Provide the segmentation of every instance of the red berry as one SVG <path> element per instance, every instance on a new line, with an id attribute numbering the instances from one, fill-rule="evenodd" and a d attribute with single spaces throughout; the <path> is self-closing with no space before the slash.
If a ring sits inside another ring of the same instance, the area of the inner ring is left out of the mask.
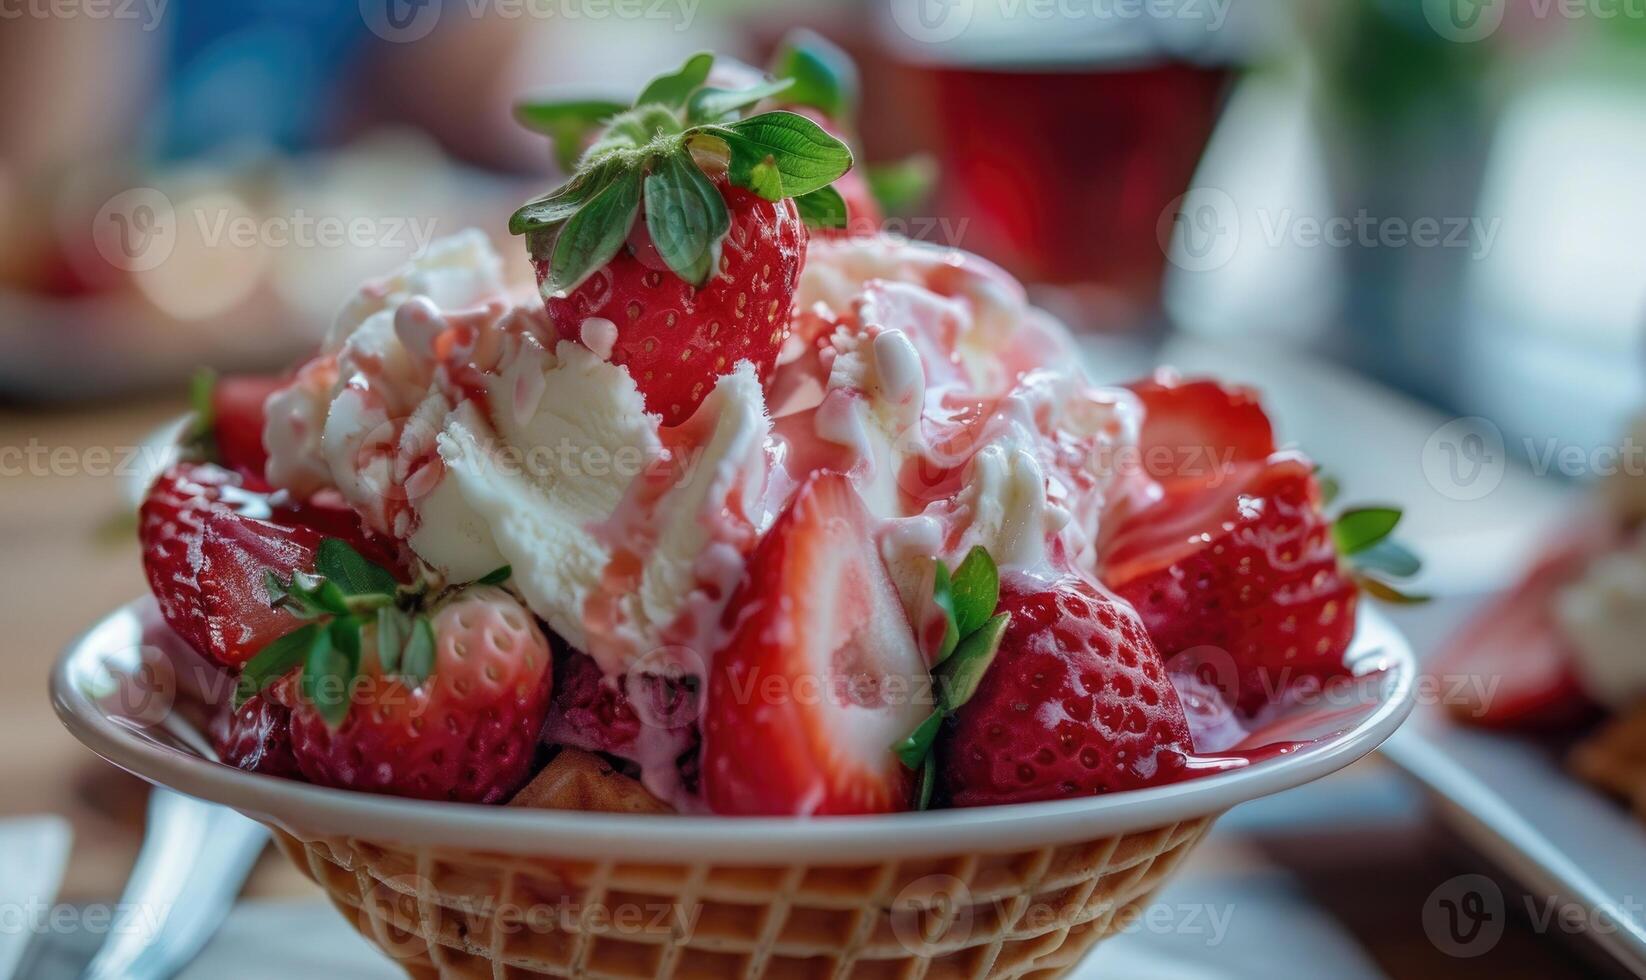
<path id="1" fill-rule="evenodd" d="M 201 654 L 230 669 L 237 669 L 269 643 L 300 625 L 287 611 L 274 609 L 264 581 L 266 570 L 288 577 L 293 571 L 310 569 L 320 541 L 327 535 L 343 538 L 374 560 L 386 557 L 383 546 L 367 538 L 352 512 L 313 503 L 297 508 L 281 507 L 257 482 L 213 464 L 180 463 L 165 472 L 151 488 L 138 514 L 145 572 L 166 623 Z"/>
<path id="2" fill-rule="evenodd" d="M 1144 413 L 1139 442 L 1150 477 L 1163 482 L 1181 478 L 1204 482 L 1215 480 L 1223 469 L 1232 465 L 1264 460 L 1276 451 L 1274 431 L 1255 390 L 1207 380 L 1184 381 L 1165 371 L 1155 377 L 1128 385 L 1142 402 Z"/>
<path id="3" fill-rule="evenodd" d="M 291 711 L 270 692 L 250 698 L 237 711 L 226 706 L 214 717 L 210 732 L 217 753 L 224 763 L 247 771 L 290 778 L 302 778 L 292 752 L 290 727 Z"/>
<path id="4" fill-rule="evenodd" d="M 1167 656 L 1203 646 L 1226 652 L 1238 675 L 1236 698 L 1241 708 L 1252 711 L 1293 681 L 1339 675 L 1355 629 L 1358 588 L 1341 564 L 1310 462 L 1297 453 L 1279 453 L 1263 462 L 1242 464 L 1214 486 L 1181 481 L 1168 487 L 1164 499 L 1124 522 L 1105 550 L 1103 582 L 1136 607 L 1158 649 Z"/>
<path id="5" fill-rule="evenodd" d="M 913 781 L 892 751 L 932 710 L 918 695 L 928 671 L 906 613 L 879 554 L 868 511 L 846 476 L 823 472 L 809 479 L 755 551 L 744 583 L 725 613 L 732 637 L 713 660 L 703 734 L 703 789 L 711 809 L 721 814 L 784 815 L 875 813 L 909 808 Z"/>
<path id="6" fill-rule="evenodd" d="M 1012 616 L 997 655 L 972 699 L 953 716 L 939 741 L 939 792 L 954 806 L 967 807 L 1080 797 L 1147 786 L 1179 778 L 1192 745 L 1184 713 L 1155 648 L 1133 610 L 1085 580 L 1069 578 L 1047 588 L 1004 584 L 1001 608 Z"/>
<path id="7" fill-rule="evenodd" d="M 741 187 L 732 186 L 722 177 L 716 181 L 730 213 L 732 227 L 722 242 L 715 274 L 702 288 L 693 287 L 669 269 L 652 244 L 644 219 L 636 220 L 629 241 L 614 259 L 567 295 L 545 299 L 548 314 L 559 336 L 603 352 L 605 341 L 611 341 L 610 360 L 628 368 L 649 410 L 662 416 L 666 426 L 687 420 L 718 380 L 742 360 L 751 360 L 763 382 L 769 379 L 786 336 L 808 235 L 792 199 L 772 203 Z M 591 317 L 615 324 L 615 340 L 600 337 L 600 328 L 584 326 Z M 548 278 L 549 262 L 533 260 L 540 284 Z"/>
<path id="8" fill-rule="evenodd" d="M 292 713 L 293 752 L 306 779 L 320 785 L 415 798 L 484 803 L 503 803 L 528 779 L 547 712 L 552 682 L 552 660 L 546 639 L 533 617 L 508 592 L 492 587 L 474 587 L 448 602 L 434 616 L 436 652 L 434 673 L 413 690 L 400 677 L 381 673 L 374 663 L 363 669 L 349 712 L 337 729 L 330 728 L 311 704 L 300 700 Z M 362 630 L 363 650 L 375 649 L 375 629 Z"/>
<path id="9" fill-rule="evenodd" d="M 570 651 L 557 663 L 554 698 L 544 736 L 551 742 L 632 759 L 643 725 L 621 684 L 607 678 L 594 660 L 582 652 Z"/>
<path id="10" fill-rule="evenodd" d="M 212 392 L 213 430 L 218 456 L 224 466 L 258 478 L 263 476 L 267 460 L 267 452 L 263 444 L 264 404 L 269 395 L 286 384 L 286 380 L 278 377 L 252 376 L 225 376 L 217 381 Z"/>

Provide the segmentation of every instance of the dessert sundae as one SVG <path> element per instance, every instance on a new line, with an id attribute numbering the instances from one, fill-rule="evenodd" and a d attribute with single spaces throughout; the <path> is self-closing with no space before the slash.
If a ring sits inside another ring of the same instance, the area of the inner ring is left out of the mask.
<path id="1" fill-rule="evenodd" d="M 1191 777 L 1272 706 L 1344 674 L 1361 591 L 1398 598 L 1388 579 L 1413 571 L 1411 555 L 1388 540 L 1399 512 L 1365 507 L 1327 518 L 1328 489 L 1302 454 L 1281 448 L 1253 391 L 1165 374 L 1119 388 L 1091 384 L 1067 329 L 1033 307 L 1008 273 L 975 256 L 878 233 L 879 210 L 855 171 L 840 93 L 814 58 L 797 77 L 768 78 L 703 54 L 649 84 L 633 103 L 530 103 L 520 119 L 553 135 L 573 176 L 514 215 L 509 231 L 530 256 L 536 284 L 508 282 L 496 242 L 478 230 L 451 236 L 347 300 L 320 353 L 283 378 L 224 378 L 202 386 L 184 454 L 150 489 L 139 522 L 148 577 L 166 624 L 234 682 L 212 728 L 224 764 L 328 787 L 430 800 L 649 812 L 819 816 L 1031 802 L 1118 792 Z M 1221 684 L 1191 668 L 1213 659 Z"/>

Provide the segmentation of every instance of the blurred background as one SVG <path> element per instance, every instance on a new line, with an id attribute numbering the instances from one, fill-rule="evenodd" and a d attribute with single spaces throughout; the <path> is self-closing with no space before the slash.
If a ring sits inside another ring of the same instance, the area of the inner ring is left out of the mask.
<path id="1" fill-rule="evenodd" d="M 350 289 L 446 234 L 479 225 L 505 247 L 507 215 L 560 177 L 549 146 L 510 118 L 517 97 L 551 91 L 628 99 L 646 79 L 697 50 L 712 49 L 761 65 L 788 30 L 810 27 L 847 49 L 861 69 L 860 160 L 876 166 L 892 199 L 890 230 L 983 254 L 1009 268 L 1084 339 L 1095 375 L 1117 381 L 1164 361 L 1264 384 L 1288 434 L 1332 466 L 1356 495 L 1402 499 L 1435 592 L 1474 592 L 1501 582 L 1567 506 L 1571 488 L 1599 475 L 1641 403 L 1646 286 L 1646 0 L 123 0 L 0 0 L 0 555 L 0 604 L 10 648 L 0 654 L 1 812 L 67 811 L 82 833 L 65 895 L 95 899 L 117 891 L 140 830 L 141 788 L 93 765 L 56 727 L 42 696 L 48 660 L 95 613 L 142 592 L 128 497 L 147 433 L 182 410 L 188 376 L 202 363 L 227 371 L 281 371 L 314 347 Z M 1424 939 L 1419 916 L 1431 847 L 1404 791 L 1379 782 L 1339 795 L 1412 862 L 1411 904 L 1374 915 L 1374 903 L 1334 902 L 1370 959 L 1390 975 L 1564 975 L 1589 969 L 1538 936 L 1509 941 L 1481 961 L 1448 960 Z M 1312 906 L 1372 884 L 1312 864 L 1290 879 Z M 1401 882 L 1400 874 L 1364 860 L 1347 871 Z M 1285 826 L 1324 796 L 1269 815 Z M 283 877 L 261 886 L 278 894 L 301 886 Z M 898 186 L 898 178 L 930 174 L 930 186 Z"/>

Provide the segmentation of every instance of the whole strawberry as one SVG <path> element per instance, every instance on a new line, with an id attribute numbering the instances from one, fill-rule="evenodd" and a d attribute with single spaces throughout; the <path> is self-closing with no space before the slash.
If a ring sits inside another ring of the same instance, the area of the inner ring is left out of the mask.
<path id="1" fill-rule="evenodd" d="M 1066 578 L 1048 586 L 1010 582 L 1002 588 L 1001 609 L 1009 618 L 992 663 L 969 699 L 954 713 L 937 742 L 938 795 L 958 807 L 1030 802 L 1092 795 L 1153 785 L 1180 777 L 1192 745 L 1184 713 L 1154 646 L 1132 609 L 1081 578 Z"/>
<path id="2" fill-rule="evenodd" d="M 808 236 L 805 223 L 835 227 L 846 223 L 846 203 L 829 184 L 850 170 L 851 150 L 811 120 L 789 111 L 742 116 L 745 110 L 791 86 L 789 78 L 734 91 L 708 85 L 714 56 L 702 53 L 648 85 L 631 107 L 590 101 L 526 104 L 517 111 L 523 123 L 554 135 L 566 162 L 591 141 L 567 184 L 515 212 L 510 231 L 525 236 L 550 319 L 558 335 L 627 367 L 650 410 L 672 426 L 688 419 L 718 379 L 742 359 L 752 362 L 763 381 L 769 378 L 785 338 Z"/>
<path id="3" fill-rule="evenodd" d="M 335 647 L 330 653 L 309 653 L 304 664 L 303 695 L 291 713 L 292 752 L 304 777 L 320 785 L 417 798 L 482 803 L 502 803 L 527 780 L 547 712 L 552 680 L 552 660 L 546 638 L 529 612 L 500 587 L 470 586 L 439 606 L 432 615 L 414 620 L 396 663 L 383 664 L 380 622 L 359 629 L 360 650 L 351 651 L 334 624 L 325 630 Z"/>

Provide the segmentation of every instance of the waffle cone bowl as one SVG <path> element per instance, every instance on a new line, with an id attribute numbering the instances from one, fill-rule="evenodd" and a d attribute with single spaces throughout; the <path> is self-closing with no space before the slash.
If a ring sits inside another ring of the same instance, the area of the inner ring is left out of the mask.
<path id="1" fill-rule="evenodd" d="M 446 848 L 388 846 L 351 837 L 275 835 L 282 851 L 310 876 L 361 932 L 415 976 L 446 979 L 583 977 L 622 980 L 720 978 L 882 977 L 1009 978 L 1062 976 L 1101 940 L 1126 926 L 1202 837 L 1213 819 L 1206 816 L 1150 830 L 1111 835 L 1058 847 L 848 864 L 639 863 L 564 855 L 515 856 Z M 563 784 L 542 803 L 635 813 L 638 787 L 621 775 L 602 774 L 594 757 L 567 751 L 537 781 Z"/>
<path id="2" fill-rule="evenodd" d="M 67 727 L 100 756 L 152 782 L 238 810 L 270 827 L 281 850 L 316 882 L 348 921 L 414 978 L 565 978 L 1047 978 L 1068 975 L 1099 942 L 1129 927 L 1220 815 L 1235 805 L 1325 776 L 1371 751 L 1399 725 L 1411 708 L 1416 668 L 1402 637 L 1375 614 L 1364 616 L 1356 661 L 1361 693 L 1351 710 L 1336 706 L 1279 720 L 1251 738 L 1287 747 L 1204 777 L 1153 789 L 1040 804 L 847 818 L 732 818 L 676 815 L 597 757 L 563 749 L 507 807 L 430 803 L 321 788 L 232 769 L 204 758 L 179 695 L 153 703 L 157 654 L 143 640 L 141 603 L 107 617 L 65 653 L 53 675 L 53 700 Z"/>

